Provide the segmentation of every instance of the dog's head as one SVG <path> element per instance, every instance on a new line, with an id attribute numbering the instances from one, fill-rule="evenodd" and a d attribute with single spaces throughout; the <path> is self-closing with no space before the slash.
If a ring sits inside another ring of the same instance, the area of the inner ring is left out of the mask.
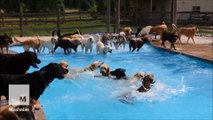
<path id="1" fill-rule="evenodd" d="M 62 61 L 59 63 L 63 68 L 67 69 L 68 67 L 68 63 L 66 61 Z"/>
<path id="2" fill-rule="evenodd" d="M 145 76 L 145 72 L 138 72 L 133 76 L 139 79 L 146 77 Z"/>
<path id="3" fill-rule="evenodd" d="M 81 41 L 79 40 L 74 40 L 75 45 L 77 46 L 81 44 Z"/>
<path id="4" fill-rule="evenodd" d="M 44 74 L 46 74 L 44 75 L 50 78 L 52 78 L 55 79 L 53 78 L 63 79 L 68 72 L 69 72 L 67 68 L 64 68 L 61 64 L 55 63 L 49 63 L 48 65 L 40 69 L 40 73 L 41 72 Z M 49 83 L 52 81 L 47 81 Z"/>
<path id="5" fill-rule="evenodd" d="M 103 62 L 95 61 L 89 66 L 90 71 L 91 70 L 92 71 L 98 68 L 100 68 L 101 65 L 104 64 Z"/>
<path id="6" fill-rule="evenodd" d="M 109 76 L 110 74 L 110 70 L 108 65 L 106 64 L 102 64 L 100 67 L 100 73 L 104 76 Z"/>
<path id="7" fill-rule="evenodd" d="M 153 74 L 149 74 L 145 76 L 142 82 L 143 85 L 148 91 L 155 82 L 154 79 L 154 75 Z"/>
<path id="8" fill-rule="evenodd" d="M 107 54 L 108 52 L 111 53 L 112 53 L 112 49 L 108 46 L 105 46 L 103 49 L 103 54 Z"/>
<path id="9" fill-rule="evenodd" d="M 95 41 L 94 37 L 92 36 L 90 36 L 88 40 L 89 41 L 92 43 L 96 42 Z"/>
<path id="10" fill-rule="evenodd" d="M 12 44 L 13 42 L 11 33 L 9 36 L 7 33 L 4 33 L 5 39 L 7 42 L 7 43 Z"/>
<path id="11" fill-rule="evenodd" d="M 117 79 L 121 79 L 124 78 L 125 80 L 126 76 L 125 72 L 126 70 L 122 68 L 119 68 L 115 69 L 115 70 L 110 72 L 110 73 L 112 76 L 116 76 Z"/>
<path id="12" fill-rule="evenodd" d="M 41 62 L 38 58 L 36 53 L 28 51 L 26 51 L 25 50 L 24 55 L 26 55 L 28 60 L 29 60 L 31 66 L 35 67 L 33 68 L 38 68 L 37 64 L 40 64 Z"/>
<path id="13" fill-rule="evenodd" d="M 137 89 L 139 92 L 146 92 L 150 90 L 152 86 L 155 82 L 154 79 L 154 75 L 153 74 L 149 74 L 147 75 L 143 78 L 142 85 L 141 87 Z"/>

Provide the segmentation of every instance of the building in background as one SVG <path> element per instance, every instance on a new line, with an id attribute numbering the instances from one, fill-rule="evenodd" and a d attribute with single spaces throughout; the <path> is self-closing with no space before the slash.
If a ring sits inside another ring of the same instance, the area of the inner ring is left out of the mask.
<path id="1" fill-rule="evenodd" d="M 201 24 L 204 20 L 206 22 L 210 22 L 212 21 L 213 11 L 213 0 L 121 0 L 121 20 L 126 21 L 133 20 L 137 22 L 141 22 L 153 24 L 158 23 L 163 20 L 167 22 L 167 23 L 171 23 L 175 21 L 182 22 L 186 22 L 191 19 L 191 22 L 201 22 Z"/>

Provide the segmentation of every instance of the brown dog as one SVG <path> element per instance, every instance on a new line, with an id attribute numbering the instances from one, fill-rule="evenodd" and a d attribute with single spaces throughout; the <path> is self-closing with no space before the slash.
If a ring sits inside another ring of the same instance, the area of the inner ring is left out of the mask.
<path id="1" fill-rule="evenodd" d="M 38 52 L 40 52 L 40 45 L 41 41 L 38 37 L 35 39 L 28 39 L 23 41 L 19 40 L 15 37 L 14 36 L 14 40 L 17 42 L 21 43 L 22 46 L 23 44 L 24 51 L 29 51 L 30 48 L 32 48 L 35 53 Z"/>
<path id="2" fill-rule="evenodd" d="M 145 76 L 142 82 L 142 86 L 141 87 L 137 89 L 137 91 L 142 92 L 146 92 L 150 90 L 151 89 L 151 85 L 154 84 L 154 75 L 153 74 L 149 74 Z"/>
<path id="3" fill-rule="evenodd" d="M 195 45 L 194 37 L 197 31 L 198 32 L 199 31 L 197 27 L 193 26 L 195 27 L 180 27 L 176 28 L 178 27 L 174 24 L 172 24 L 173 29 L 173 33 L 174 32 L 178 35 L 180 44 L 181 42 L 181 36 L 184 35 L 189 38 L 187 40 L 187 44 L 188 44 L 190 37 Z"/>
<path id="4" fill-rule="evenodd" d="M 94 61 L 92 64 L 84 68 L 83 71 L 93 71 L 100 67 L 103 63 L 98 61 Z"/>

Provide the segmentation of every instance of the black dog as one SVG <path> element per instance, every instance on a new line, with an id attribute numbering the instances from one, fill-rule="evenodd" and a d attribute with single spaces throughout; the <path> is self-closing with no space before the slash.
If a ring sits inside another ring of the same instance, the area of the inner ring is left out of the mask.
<path id="1" fill-rule="evenodd" d="M 31 66 L 35 68 L 38 68 L 37 64 L 40 64 L 41 61 L 38 59 L 36 53 L 31 52 L 27 51 L 22 53 L 16 54 L 0 54 L 0 74 L 4 73 L 7 74 L 25 74 L 26 72 L 30 67 Z"/>
<path id="2" fill-rule="evenodd" d="M 76 53 L 77 52 L 77 48 L 79 44 L 80 44 L 82 43 L 78 40 L 71 40 L 73 41 L 66 39 L 58 38 L 58 40 L 55 44 L 54 52 L 58 47 L 60 47 L 64 49 L 64 53 L 67 54 L 69 54 L 71 50 L 69 49 L 73 49 Z"/>
<path id="3" fill-rule="evenodd" d="M 166 47 L 164 43 L 166 43 L 164 42 L 168 40 L 171 44 L 170 46 L 171 50 L 173 46 L 174 50 L 176 50 L 175 46 L 174 45 L 174 44 L 176 41 L 178 37 L 178 36 L 173 33 L 169 32 L 163 32 L 162 35 L 162 40 L 161 47 L 162 45 L 165 49 Z"/>
<path id="4" fill-rule="evenodd" d="M 8 99 L 8 90 L 9 84 L 29 84 L 30 88 L 30 97 L 36 100 L 37 100 L 44 91 L 45 89 L 55 78 L 62 79 L 64 78 L 64 75 L 68 73 L 68 69 L 63 68 L 60 64 L 56 63 L 49 63 L 48 65 L 42 68 L 38 71 L 31 73 L 19 75 L 1 74 L 0 75 L 0 96 L 6 96 L 7 101 Z"/>
<path id="5" fill-rule="evenodd" d="M 133 52 L 134 52 L 134 51 L 137 47 L 137 51 L 141 50 L 140 49 L 144 44 L 145 43 L 149 42 L 149 39 L 146 37 L 143 37 L 139 38 L 133 38 L 129 40 L 129 50 Z"/>
<path id="6" fill-rule="evenodd" d="M 118 68 L 113 71 L 110 71 L 110 73 L 112 76 L 116 76 L 116 79 L 126 79 L 126 75 L 125 72 L 126 70 L 122 68 Z"/>
<path id="7" fill-rule="evenodd" d="M 5 32 L 4 35 L 0 35 L 0 46 L 2 54 L 3 52 L 3 47 L 6 47 L 6 51 L 8 54 L 8 48 L 9 44 L 12 44 L 13 42 L 11 35 L 7 35 Z"/>

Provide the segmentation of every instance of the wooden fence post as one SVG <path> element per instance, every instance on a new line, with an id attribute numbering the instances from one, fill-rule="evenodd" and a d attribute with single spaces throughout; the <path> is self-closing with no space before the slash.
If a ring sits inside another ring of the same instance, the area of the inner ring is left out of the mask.
<path id="1" fill-rule="evenodd" d="M 57 30 L 61 29 L 60 28 L 60 18 L 61 14 L 60 5 L 59 3 L 58 7 L 57 20 Z"/>
<path id="2" fill-rule="evenodd" d="M 110 0 L 107 0 L 107 32 L 110 32 Z"/>
<path id="3" fill-rule="evenodd" d="M 115 32 L 118 33 L 120 28 L 120 0 L 115 0 Z"/>
<path id="4" fill-rule="evenodd" d="M 22 38 L 23 34 L 23 7 L 21 2 L 19 8 L 20 6 L 20 25 L 19 23 L 20 29 L 20 35 Z"/>

